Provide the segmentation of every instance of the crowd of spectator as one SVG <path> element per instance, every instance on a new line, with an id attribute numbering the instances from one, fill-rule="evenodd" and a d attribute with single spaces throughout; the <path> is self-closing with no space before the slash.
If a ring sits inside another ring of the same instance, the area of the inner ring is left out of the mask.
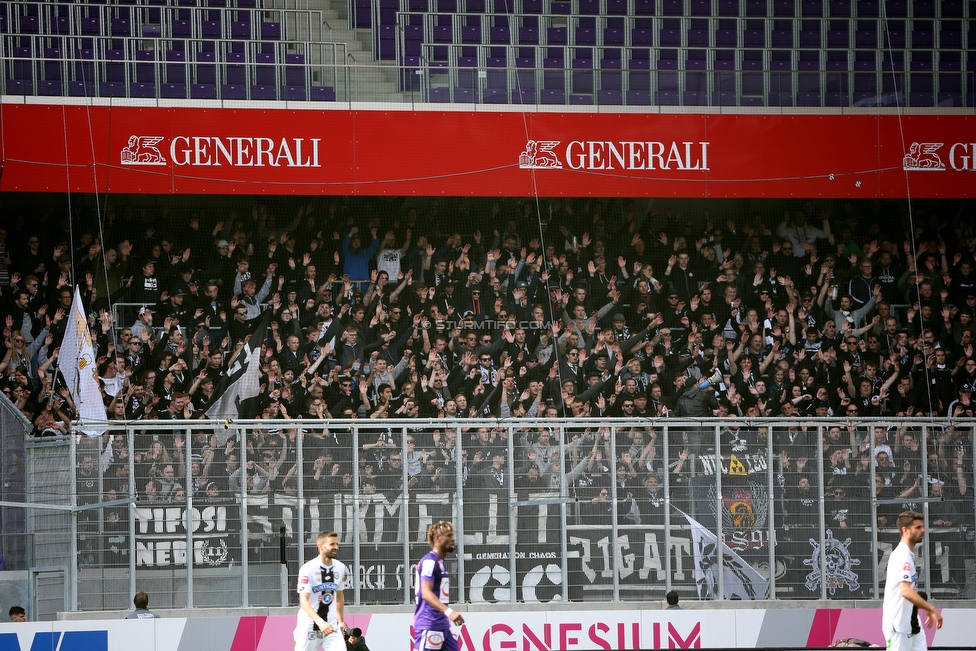
<path id="1" fill-rule="evenodd" d="M 534 427 L 521 432 L 510 464 L 506 426 L 463 429 L 463 459 L 457 459 L 455 431 L 428 424 L 402 438 L 378 422 L 358 453 L 361 491 L 399 491 L 404 475 L 413 489 L 452 491 L 461 461 L 463 481 L 490 489 L 513 479 L 518 488 L 559 487 L 562 466 L 592 517 L 605 516 L 615 481 L 620 522 L 655 521 L 666 471 L 678 484 L 698 456 L 716 453 L 709 430 L 687 430 L 662 451 L 655 418 L 730 418 L 721 435 L 722 452 L 763 454 L 770 435 L 789 524 L 801 526 L 816 519 L 820 486 L 851 507 L 830 517 L 866 525 L 855 505 L 869 493 L 873 465 L 877 495 L 907 500 L 936 494 L 954 497 L 940 522 L 972 525 L 972 430 L 950 425 L 926 431 L 910 427 L 866 427 L 859 422 L 902 416 L 972 418 L 976 365 L 973 343 L 976 290 L 974 219 L 967 206 L 909 221 L 902 203 L 846 204 L 835 213 L 833 203 L 801 202 L 782 214 L 684 215 L 662 206 L 639 212 L 631 200 L 501 200 L 416 201 L 345 198 L 304 203 L 289 215 L 275 214 L 264 205 L 219 217 L 161 209 L 148 214 L 109 205 L 100 220 L 8 220 L 0 235 L 3 334 L 2 391 L 33 424 L 33 437 L 66 434 L 75 415 L 73 401 L 57 371 L 59 346 L 76 284 L 81 286 L 109 420 L 150 421 L 203 418 L 223 389 L 222 382 L 253 336 L 261 337 L 261 392 L 247 403 L 254 416 L 281 422 L 280 428 L 227 439 L 205 433 L 159 436 L 159 428 L 136 435 L 134 467 L 143 499 L 179 500 L 189 492 L 215 498 L 242 491 L 294 493 L 300 472 L 307 491 L 349 488 L 353 453 L 347 441 L 327 427 L 298 428 L 295 419 L 631 418 L 611 446 L 608 431 L 575 431 L 564 461 L 550 429 Z M 122 494 L 128 478 L 127 441 L 118 436 L 79 462 L 79 479 Z M 821 442 L 816 429 L 789 424 L 802 416 L 832 419 Z M 774 431 L 745 424 L 754 417 L 782 417 L 784 425 Z M 878 524 L 891 524 L 896 513 L 882 510 Z M 303 459 L 296 459 L 296 437 L 302 435 Z"/>

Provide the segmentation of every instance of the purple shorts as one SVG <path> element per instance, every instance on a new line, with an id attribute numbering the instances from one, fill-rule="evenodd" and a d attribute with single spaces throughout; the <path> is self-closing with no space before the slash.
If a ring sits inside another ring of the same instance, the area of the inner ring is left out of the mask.
<path id="1" fill-rule="evenodd" d="M 414 651 L 458 651 L 459 648 L 457 640 L 451 631 L 435 630 L 416 630 L 413 648 Z"/>

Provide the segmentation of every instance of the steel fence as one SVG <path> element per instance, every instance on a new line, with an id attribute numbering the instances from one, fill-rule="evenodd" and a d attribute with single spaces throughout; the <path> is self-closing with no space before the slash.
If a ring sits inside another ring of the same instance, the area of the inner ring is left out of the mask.
<path id="1" fill-rule="evenodd" d="M 972 450 L 975 423 L 940 420 L 547 420 L 367 420 L 343 421 L 141 421 L 100 423 L 106 434 L 96 438 L 67 437 L 57 443 L 27 443 L 28 480 L 34 500 L 73 506 L 70 512 L 33 510 L 31 520 L 39 564 L 54 565 L 55 546 L 73 558 L 71 610 L 125 609 L 136 589 L 149 591 L 158 607 L 276 606 L 298 603 L 290 578 L 315 553 L 315 533 L 328 529 L 340 533 L 340 558 L 355 569 L 346 595 L 349 603 L 400 604 L 412 602 L 413 563 L 426 552 L 426 526 L 441 519 L 455 522 L 459 548 L 450 573 L 458 578 L 453 597 L 461 602 L 657 601 L 673 588 L 685 598 L 876 599 L 882 592 L 887 555 L 899 540 L 894 520 L 905 509 L 923 512 L 928 535 L 919 550 L 920 582 L 934 598 L 976 597 Z M 745 562 L 768 582 L 731 580 L 714 568 Z M 144 455 L 158 440 L 172 455 L 155 461 Z M 703 530 L 726 544 L 709 546 Z M 882 454 L 900 464 L 893 471 Z M 883 457 L 884 465 L 860 462 Z"/>

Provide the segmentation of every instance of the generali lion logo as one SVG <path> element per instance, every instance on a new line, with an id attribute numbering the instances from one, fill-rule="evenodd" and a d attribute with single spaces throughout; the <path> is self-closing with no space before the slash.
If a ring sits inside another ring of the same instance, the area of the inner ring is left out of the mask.
<path id="1" fill-rule="evenodd" d="M 153 166 L 166 165 L 167 161 L 156 145 L 164 138 L 160 136 L 141 136 L 131 135 L 128 140 L 127 146 L 121 150 L 121 165 Z"/>
<path id="2" fill-rule="evenodd" d="M 564 166 L 557 156 L 552 150 L 561 143 L 558 141 L 541 141 L 529 140 L 526 145 L 525 151 L 519 155 L 519 167 L 522 169 L 560 169 Z"/>
<path id="3" fill-rule="evenodd" d="M 944 143 L 922 142 L 913 142 L 908 153 L 903 158 L 903 169 L 907 171 L 945 171 L 946 166 L 937 153 Z"/>

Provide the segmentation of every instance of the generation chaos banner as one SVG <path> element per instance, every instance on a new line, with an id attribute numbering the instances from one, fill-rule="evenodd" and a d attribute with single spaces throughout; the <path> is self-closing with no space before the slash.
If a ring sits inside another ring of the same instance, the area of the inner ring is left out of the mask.
<path id="1" fill-rule="evenodd" d="M 651 114 L 321 110 L 6 104 L 2 106 L 3 171 L 0 191 L 225 194 L 555 196 L 663 196 L 713 198 L 747 197 L 958 198 L 976 196 L 976 117 L 963 115 Z"/>

